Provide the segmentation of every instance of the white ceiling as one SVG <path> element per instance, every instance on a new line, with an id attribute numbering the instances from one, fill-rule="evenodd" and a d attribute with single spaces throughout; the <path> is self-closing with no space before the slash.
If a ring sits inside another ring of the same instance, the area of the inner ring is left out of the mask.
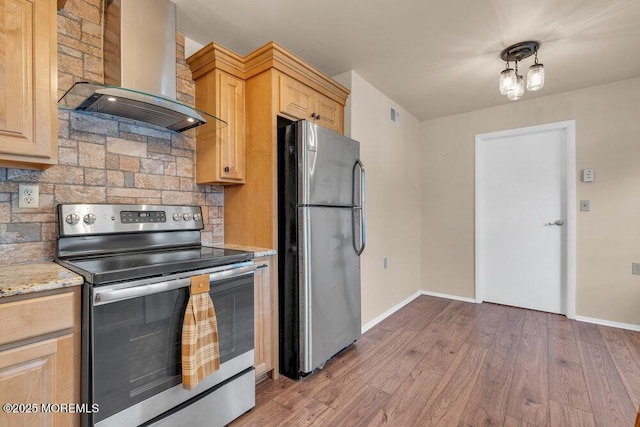
<path id="1" fill-rule="evenodd" d="M 500 51 L 511 44 L 527 40 L 540 40 L 539 61 L 545 64 L 546 86 L 538 92 L 525 92 L 524 100 L 532 98 L 640 76 L 640 0 L 339 0 L 173 0 L 178 6 L 178 30 L 202 45 L 214 40 L 243 56 L 273 39 L 330 76 L 353 70 L 416 117 L 422 120 L 509 103 L 498 91 L 497 81 L 504 64 L 499 58 Z M 525 75 L 533 57 L 523 60 L 520 74 Z"/>

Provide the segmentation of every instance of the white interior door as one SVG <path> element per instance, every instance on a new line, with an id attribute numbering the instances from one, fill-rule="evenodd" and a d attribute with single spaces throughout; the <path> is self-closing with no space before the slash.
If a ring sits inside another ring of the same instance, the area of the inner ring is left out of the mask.
<path id="1" fill-rule="evenodd" d="M 575 201 L 569 199 L 573 171 L 567 171 L 576 160 L 569 161 L 571 132 L 564 126 L 547 125 L 477 136 L 476 142 L 476 284 L 480 300 L 556 313 L 568 313 L 567 300 L 572 297 L 568 291 L 569 268 L 568 227 L 573 227 L 575 213 L 569 208 Z"/>

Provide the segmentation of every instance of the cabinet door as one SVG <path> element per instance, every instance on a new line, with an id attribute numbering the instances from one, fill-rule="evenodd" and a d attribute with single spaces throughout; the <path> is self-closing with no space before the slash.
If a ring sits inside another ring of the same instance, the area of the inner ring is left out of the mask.
<path id="1" fill-rule="evenodd" d="M 0 44 L 0 166 L 17 166 L 31 168 L 43 168 L 57 163 L 57 119 L 56 106 L 57 84 L 57 62 L 56 49 L 57 25 L 56 2 L 52 0 L 0 0 L 0 37 L 4 40 Z"/>
<path id="2" fill-rule="evenodd" d="M 221 71 L 219 75 L 217 104 L 217 114 L 229 124 L 225 127 L 220 129 L 219 152 L 219 163 L 221 180 L 228 180 L 243 181 L 245 169 L 245 124 L 244 81 Z"/>
<path id="3" fill-rule="evenodd" d="M 306 119 L 327 128 L 337 132 L 342 133 L 342 124 L 344 112 L 344 108 L 337 102 L 330 98 L 295 80 L 288 76 L 280 75 L 280 112 L 297 119 Z"/>
<path id="4" fill-rule="evenodd" d="M 317 124 L 337 132 L 341 133 L 343 116 L 343 107 L 337 102 L 317 92 L 315 96 L 314 110 L 317 117 L 315 117 Z"/>
<path id="5" fill-rule="evenodd" d="M 276 281 L 272 279 L 273 271 L 272 266 L 274 261 L 272 257 L 256 259 L 255 262 L 259 267 L 265 265 L 266 267 L 258 269 L 255 274 L 254 290 L 255 306 L 255 314 L 254 318 L 255 326 L 255 363 L 256 377 L 261 377 L 263 373 L 268 373 L 274 379 L 278 377 L 277 347 L 276 335 L 277 333 L 277 310 L 276 303 L 277 293 L 275 289 L 277 285 Z"/>
<path id="6" fill-rule="evenodd" d="M 279 98 L 280 112 L 298 119 L 303 119 L 312 120 L 312 114 L 314 114 L 314 99 L 315 91 L 309 87 L 287 76 L 280 75 L 280 94 Z"/>
<path id="7" fill-rule="evenodd" d="M 56 338 L 31 344 L 0 352 L 0 401 L 4 403 L 28 405 L 19 413 L 0 411 L 0 426 L 69 426 L 74 424 L 74 413 L 60 411 L 56 414 L 52 412 L 44 413 L 41 404 L 75 403 L 73 362 L 74 360 L 73 335 L 69 334 Z"/>

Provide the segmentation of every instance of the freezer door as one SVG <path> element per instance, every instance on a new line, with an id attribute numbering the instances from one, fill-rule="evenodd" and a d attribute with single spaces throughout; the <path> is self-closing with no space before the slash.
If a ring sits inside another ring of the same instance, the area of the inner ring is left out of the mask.
<path id="1" fill-rule="evenodd" d="M 320 366 L 338 352 L 355 341 L 361 335 L 361 311 L 360 262 L 352 243 L 352 208 L 300 207 L 298 211 L 299 237 L 299 257 L 300 333 L 300 357 L 299 364 L 301 372 L 307 373 Z"/>
<path id="2" fill-rule="evenodd" d="M 305 120 L 296 123 L 298 143 L 297 147 L 299 176 L 298 181 L 298 203 L 304 205 L 319 205 L 350 206 L 354 205 L 354 185 L 359 185 L 359 177 L 354 175 L 354 167 L 359 157 L 359 142 L 351 139 Z"/>

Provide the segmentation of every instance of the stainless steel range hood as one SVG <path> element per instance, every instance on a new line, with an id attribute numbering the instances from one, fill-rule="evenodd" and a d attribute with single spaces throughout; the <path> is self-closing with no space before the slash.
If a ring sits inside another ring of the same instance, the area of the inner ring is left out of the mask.
<path id="1" fill-rule="evenodd" d="M 89 113 L 96 112 L 135 120 L 166 128 L 173 131 L 180 132 L 193 128 L 205 123 L 216 123 L 216 129 L 228 125 L 224 121 L 210 114 L 173 100 L 156 95 L 125 88 L 89 82 L 76 82 L 58 102 L 59 108 Z"/>
<path id="2" fill-rule="evenodd" d="M 226 125 L 224 121 L 176 100 L 176 5 L 168 0 L 108 0 L 105 9 L 103 43 L 104 69 L 104 83 L 78 82 L 58 101 L 59 107 L 84 112 L 98 112 L 145 122 L 179 132 L 213 121 L 217 123 L 216 128 Z"/>

